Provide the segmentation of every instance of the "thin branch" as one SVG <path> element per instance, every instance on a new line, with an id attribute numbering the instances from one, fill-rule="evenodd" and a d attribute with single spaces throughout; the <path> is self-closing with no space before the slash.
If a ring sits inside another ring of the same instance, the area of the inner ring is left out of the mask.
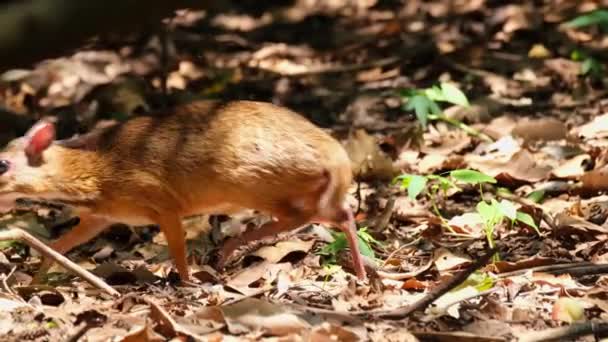
<path id="1" fill-rule="evenodd" d="M 569 326 L 549 329 L 541 331 L 534 331 L 521 334 L 518 339 L 519 342 L 530 342 L 553 341 L 558 341 L 573 340 L 578 337 L 589 335 L 594 335 L 597 340 L 608 335 L 608 322 L 584 322 L 586 323 L 573 324 Z"/>
<path id="2" fill-rule="evenodd" d="M 44 256 L 53 260 L 66 269 L 79 276 L 94 286 L 113 296 L 120 296 L 120 293 L 96 276 L 70 260 L 61 254 L 57 252 L 27 232 L 18 228 L 14 228 L 6 231 L 0 231 L 0 241 L 15 240 L 21 241 L 36 250 Z"/>
<path id="3" fill-rule="evenodd" d="M 376 317 L 380 317 L 394 319 L 404 319 L 414 312 L 425 309 L 435 301 L 446 293 L 463 283 L 472 273 L 488 263 L 496 252 L 498 248 L 491 248 L 481 257 L 477 261 L 473 263 L 466 269 L 455 275 L 449 280 L 432 289 L 429 293 L 414 304 L 398 308 L 394 310 L 389 310 L 367 311 L 352 313 L 358 315 L 368 315 Z"/>

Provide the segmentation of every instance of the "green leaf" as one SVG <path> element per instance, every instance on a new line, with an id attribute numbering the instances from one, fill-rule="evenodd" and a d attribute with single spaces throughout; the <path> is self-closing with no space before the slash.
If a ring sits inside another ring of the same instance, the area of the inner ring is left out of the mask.
<path id="1" fill-rule="evenodd" d="M 428 181 L 426 177 L 417 175 L 412 175 L 412 176 L 409 183 L 407 188 L 408 196 L 410 199 L 415 200 L 418 195 L 424 190 Z"/>
<path id="2" fill-rule="evenodd" d="M 511 220 L 516 220 L 517 210 L 515 206 L 512 202 L 502 199 L 498 206 L 502 214 Z"/>
<path id="3" fill-rule="evenodd" d="M 407 189 L 408 196 L 413 200 L 423 191 L 426 186 L 428 179 L 423 176 L 407 174 L 404 174 L 397 177 L 393 180 L 393 184 L 399 181 L 401 181 L 400 189 Z"/>
<path id="4" fill-rule="evenodd" d="M 533 228 L 534 228 L 538 235 L 540 235 L 540 231 L 538 227 L 531 216 L 529 214 L 522 212 L 518 211 L 516 215 L 516 220 L 525 224 Z"/>
<path id="5" fill-rule="evenodd" d="M 494 285 L 494 279 L 486 273 L 476 271 L 469 276 L 461 285 L 457 286 L 454 290 L 462 289 L 467 286 L 473 286 L 476 290 L 480 291 L 485 291 L 491 289 Z"/>
<path id="6" fill-rule="evenodd" d="M 457 169 L 459 170 L 454 170 L 450 172 L 450 176 L 457 180 L 461 182 L 472 184 L 488 183 L 492 183 L 492 184 L 496 183 L 496 179 L 492 177 L 482 173 L 474 170 L 464 169 Z"/>
<path id="7" fill-rule="evenodd" d="M 431 100 L 423 95 L 415 95 L 409 99 L 406 108 L 408 110 L 414 110 L 417 118 L 421 124 L 425 129 L 428 122 L 428 117 L 432 110 L 431 107 Z"/>
<path id="8" fill-rule="evenodd" d="M 570 21 L 565 24 L 567 27 L 576 28 L 584 27 L 597 24 L 603 26 L 608 25 L 608 11 L 602 9 L 600 10 L 596 10 L 583 15 L 581 15 Z"/>
<path id="9" fill-rule="evenodd" d="M 375 254 L 373 250 L 369 244 L 359 236 L 358 237 L 358 242 L 361 253 L 363 255 L 370 258 L 375 258 Z"/>
<path id="10" fill-rule="evenodd" d="M 400 96 L 403 98 L 408 98 L 408 99 L 420 93 L 419 92 L 419 91 L 415 89 L 402 89 L 400 92 Z"/>
<path id="11" fill-rule="evenodd" d="M 340 251 L 346 248 L 348 244 L 346 237 L 344 233 L 337 233 L 333 235 L 335 240 L 324 246 L 317 254 L 328 256 L 333 260 Z"/>
<path id="12" fill-rule="evenodd" d="M 476 207 L 477 211 L 484 221 L 487 228 L 491 231 L 493 231 L 495 225 L 498 224 L 503 217 L 503 215 L 500 210 L 499 205 L 493 198 L 491 204 L 489 204 L 484 201 L 479 202 Z"/>
<path id="13" fill-rule="evenodd" d="M 374 238 L 373 236 L 368 233 L 368 228 L 366 227 L 362 227 L 357 232 L 360 238 L 367 243 L 371 245 L 371 244 L 375 244 L 382 247 L 382 243 Z"/>
<path id="14" fill-rule="evenodd" d="M 445 101 L 456 105 L 465 106 L 469 106 L 468 100 L 463 92 L 451 83 L 442 83 L 441 88 Z"/>
<path id="15" fill-rule="evenodd" d="M 527 198 L 535 203 L 539 203 L 543 200 L 545 193 L 545 191 L 543 190 L 538 190 L 531 192 L 527 197 Z"/>
<path id="16" fill-rule="evenodd" d="M 435 101 L 445 102 L 446 100 L 445 96 L 441 88 L 440 88 L 436 86 L 431 87 L 433 88 L 428 88 L 424 90 L 424 96 L 425 94 L 430 100 Z"/>
<path id="17" fill-rule="evenodd" d="M 592 70 L 593 66 L 593 60 L 588 58 L 589 59 L 586 59 L 582 62 L 580 70 L 580 74 L 585 75 L 586 75 Z"/>
<path id="18" fill-rule="evenodd" d="M 583 60 L 586 56 L 582 51 L 576 49 L 572 51 L 570 57 L 573 61 L 579 61 Z"/>

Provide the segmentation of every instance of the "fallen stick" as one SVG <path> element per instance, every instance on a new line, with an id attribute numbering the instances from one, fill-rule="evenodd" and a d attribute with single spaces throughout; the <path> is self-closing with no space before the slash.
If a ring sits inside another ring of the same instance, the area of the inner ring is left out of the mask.
<path id="1" fill-rule="evenodd" d="M 604 337 L 608 336 L 608 322 L 602 321 L 597 322 L 589 322 L 573 324 L 568 326 L 547 329 L 540 331 L 534 331 L 523 333 L 517 336 L 518 337 L 517 341 L 522 342 L 532 342 L 557 341 L 572 340 L 578 337 L 593 335 L 597 341 Z"/>
<path id="2" fill-rule="evenodd" d="M 379 317 L 398 320 L 407 318 L 411 314 L 416 311 L 424 310 L 436 300 L 465 281 L 472 273 L 488 263 L 497 250 L 496 247 L 486 251 L 486 253 L 464 270 L 455 275 L 447 281 L 434 288 L 425 296 L 411 305 L 406 306 L 391 310 L 378 310 L 358 312 L 349 313 L 360 316 Z"/>
<path id="3" fill-rule="evenodd" d="M 17 228 L 13 228 L 5 231 L 0 231 L 0 241 L 15 240 L 21 241 L 36 250 L 44 256 L 53 260 L 67 270 L 77 275 L 94 286 L 113 296 L 119 297 L 120 293 L 111 287 L 101 279 L 54 250 L 24 230 Z"/>

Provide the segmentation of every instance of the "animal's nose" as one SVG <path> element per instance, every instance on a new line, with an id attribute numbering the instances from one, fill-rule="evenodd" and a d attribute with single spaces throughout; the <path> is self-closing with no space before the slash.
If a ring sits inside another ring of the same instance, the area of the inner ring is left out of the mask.
<path id="1" fill-rule="evenodd" d="M 11 163 L 7 160 L 0 160 L 0 175 L 4 174 L 5 173 L 9 170 L 10 164 Z"/>

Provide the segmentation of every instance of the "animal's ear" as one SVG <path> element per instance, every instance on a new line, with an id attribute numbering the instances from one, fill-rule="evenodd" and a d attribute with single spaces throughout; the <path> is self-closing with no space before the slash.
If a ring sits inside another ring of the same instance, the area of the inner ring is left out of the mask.
<path id="1" fill-rule="evenodd" d="M 29 160 L 40 160 L 43 152 L 51 145 L 55 138 L 55 127 L 53 123 L 46 121 L 40 121 L 31 127 L 25 136 L 25 147 L 24 151 Z"/>

